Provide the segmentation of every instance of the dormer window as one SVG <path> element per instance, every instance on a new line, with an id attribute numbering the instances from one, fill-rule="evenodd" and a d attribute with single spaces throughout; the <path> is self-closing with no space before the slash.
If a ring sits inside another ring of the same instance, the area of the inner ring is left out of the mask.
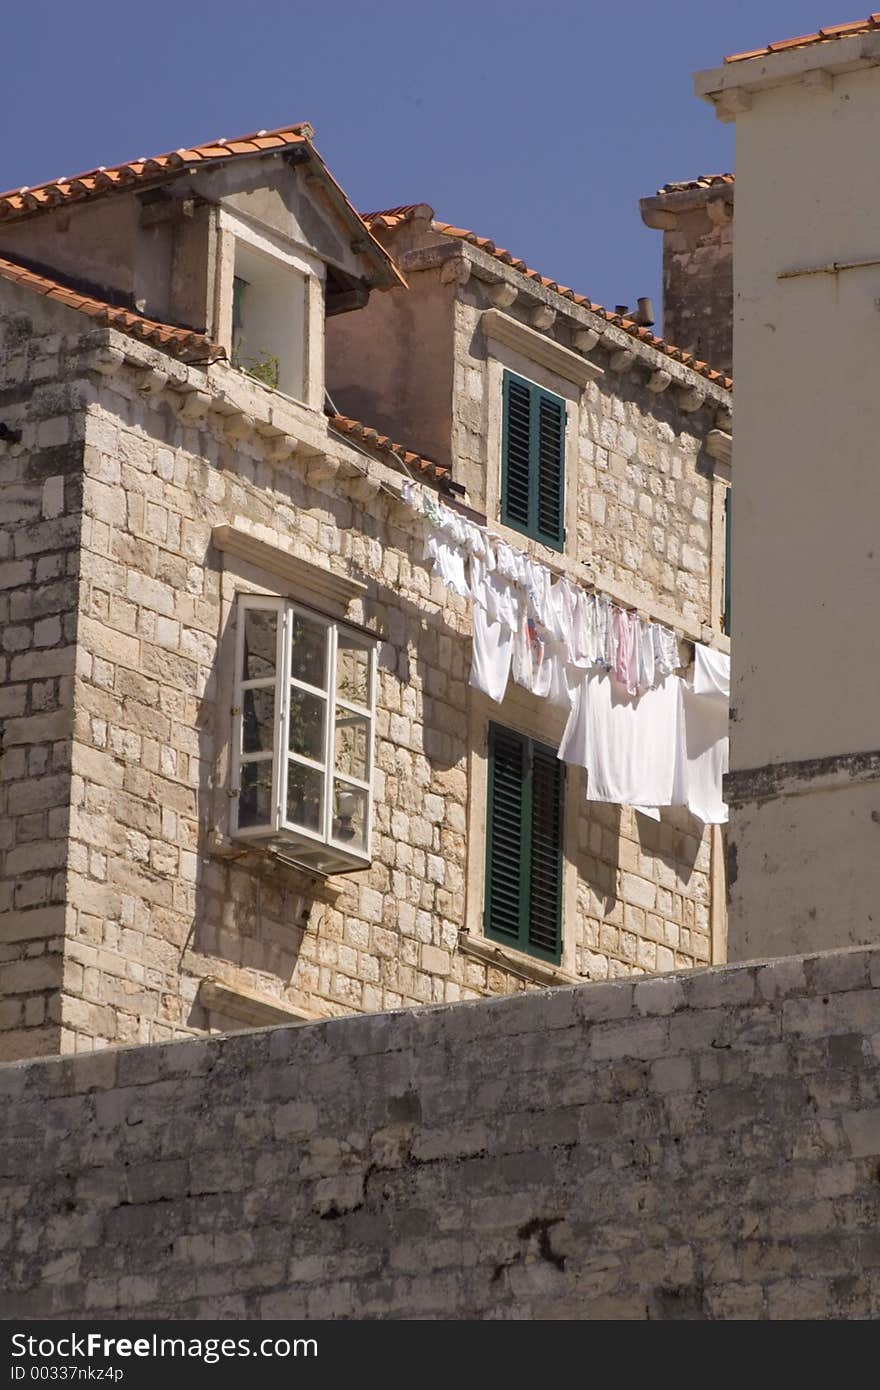
<path id="1" fill-rule="evenodd" d="M 307 352 L 307 276 L 287 259 L 271 255 L 245 242 L 236 240 L 232 301 L 231 362 L 263 385 L 302 401 L 306 394 L 305 372 Z"/>

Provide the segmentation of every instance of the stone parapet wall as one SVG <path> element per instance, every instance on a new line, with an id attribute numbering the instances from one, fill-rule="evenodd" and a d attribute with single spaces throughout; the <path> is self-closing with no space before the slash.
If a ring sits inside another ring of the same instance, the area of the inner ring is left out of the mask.
<path id="1" fill-rule="evenodd" d="M 866 1318 L 880 1315 L 880 950 L 858 950 L 657 978 L 532 993 L 514 998 L 12 1065 L 0 1068 L 4 1311 L 7 1317 L 276 1318 Z"/>

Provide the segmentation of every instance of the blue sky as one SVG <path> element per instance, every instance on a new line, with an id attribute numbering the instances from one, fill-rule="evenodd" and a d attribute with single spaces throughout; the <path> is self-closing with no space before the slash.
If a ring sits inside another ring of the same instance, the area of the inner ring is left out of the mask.
<path id="1" fill-rule="evenodd" d="M 372 2 L 263 0 L 259 4 L 113 0 L 30 0 L 7 7 L 4 19 L 0 188 L 10 188 L 207 140 L 306 119 L 316 127 L 318 147 L 356 206 L 364 210 L 414 201 L 428 201 L 441 218 L 490 236 L 543 272 L 610 306 L 650 293 L 660 303 L 660 234 L 642 226 L 636 203 L 663 182 L 732 168 L 732 132 L 692 93 L 692 71 L 718 64 L 724 54 L 858 17 L 810 0 L 740 0 L 724 6 L 701 0 L 636 0 L 614 5 L 586 0 L 376 0 Z"/>

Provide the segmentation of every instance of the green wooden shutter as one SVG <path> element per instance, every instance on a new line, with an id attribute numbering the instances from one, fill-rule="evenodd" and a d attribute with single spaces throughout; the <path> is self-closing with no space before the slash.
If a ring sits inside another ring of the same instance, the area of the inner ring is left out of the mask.
<path id="1" fill-rule="evenodd" d="M 527 530 L 530 522 L 532 409 L 532 393 L 529 385 L 505 371 L 504 378 L 504 413 L 501 521 L 521 530 Z"/>
<path id="2" fill-rule="evenodd" d="M 534 953 L 559 961 L 561 942 L 563 790 L 565 765 L 552 749 L 532 743 L 531 833 L 531 879 L 528 907 L 528 946 Z"/>
<path id="3" fill-rule="evenodd" d="M 565 407 L 563 401 L 542 391 L 538 393 L 537 420 L 538 424 L 535 525 L 537 537 L 554 548 L 561 548 L 564 540 L 564 469 Z"/>
<path id="4" fill-rule="evenodd" d="M 729 486 L 725 494 L 725 549 L 723 599 L 724 604 L 723 613 L 723 630 L 728 636 L 730 632 L 731 612 L 731 491 Z"/>
<path id="5" fill-rule="evenodd" d="M 564 767 L 554 750 L 494 724 L 490 726 L 485 930 L 487 937 L 556 963 L 561 957 L 562 863 Z"/>
<path id="6" fill-rule="evenodd" d="M 522 914 L 521 871 L 524 847 L 524 796 L 527 766 L 525 741 L 515 734 L 492 724 L 490 728 L 489 758 L 486 924 L 487 934 L 509 944 L 518 945 L 521 937 Z"/>
<path id="7" fill-rule="evenodd" d="M 566 409 L 560 398 L 509 372 L 505 372 L 503 382 L 503 416 L 501 521 L 515 529 L 539 540 L 555 549 L 562 549 L 564 541 L 564 456 Z"/>

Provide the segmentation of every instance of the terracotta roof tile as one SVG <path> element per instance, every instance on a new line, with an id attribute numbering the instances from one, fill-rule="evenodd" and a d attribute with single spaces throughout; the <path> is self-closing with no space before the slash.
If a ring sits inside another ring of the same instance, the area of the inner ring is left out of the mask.
<path id="1" fill-rule="evenodd" d="M 147 158 L 141 157 L 110 168 L 93 169 L 78 175 L 51 180 L 34 187 L 10 190 L 0 194 L 0 221 L 22 215 L 48 205 L 66 204 L 103 193 L 114 187 L 148 181 L 177 170 L 218 159 L 258 153 L 270 148 L 309 144 L 315 134 L 308 122 L 279 128 L 270 132 L 262 131 L 230 141 L 219 140 Z"/>
<path id="2" fill-rule="evenodd" d="M 471 244 L 556 293 L 583 307 L 663 354 L 682 363 L 726 390 L 732 389 L 732 380 L 723 373 L 703 363 L 697 364 L 691 355 L 651 333 L 648 329 L 627 318 L 615 314 L 599 304 L 544 276 L 487 238 L 479 236 L 468 230 L 435 220 L 432 227 L 443 234 Z M 424 208 L 425 204 L 401 206 L 397 208 L 362 215 L 369 227 L 392 229 L 404 222 L 412 219 L 414 208 Z M 713 176 L 733 181 L 732 175 Z"/>
<path id="3" fill-rule="evenodd" d="M 0 259 L 0 277 L 23 285 L 32 291 L 85 314 L 104 326 L 111 327 L 150 345 L 187 361 L 210 362 L 226 357 L 225 350 L 204 335 L 190 330 L 148 319 L 129 310 L 108 304 L 94 297 L 72 289 L 6 259 Z"/>
<path id="4" fill-rule="evenodd" d="M 875 12 L 863 20 L 824 27 L 817 32 L 767 44 L 763 47 L 726 56 L 724 63 L 744 62 L 759 57 L 766 57 L 776 53 L 815 45 L 873 31 L 880 29 L 880 13 Z"/>
<path id="5" fill-rule="evenodd" d="M 341 214 L 359 224 L 360 218 L 313 145 L 314 129 L 309 123 L 299 123 L 268 131 L 264 130 L 230 140 L 222 139 L 151 157 L 143 157 L 109 168 L 102 166 L 78 175 L 51 180 L 40 185 L 9 190 L 0 194 L 0 226 L 5 221 L 38 213 L 46 208 L 78 202 L 119 190 L 168 179 L 183 170 L 218 160 L 256 155 L 295 146 L 305 146 L 312 167 L 322 178 L 326 192 Z M 379 271 L 376 287 L 405 286 L 405 281 L 385 248 L 370 233 L 365 246 Z"/>
<path id="6" fill-rule="evenodd" d="M 383 434 L 361 422 L 339 414 L 333 414 L 328 417 L 330 426 L 338 432 L 347 435 L 380 452 L 396 456 L 398 460 L 403 460 L 409 469 L 431 476 L 439 480 L 450 476 L 452 470 L 420 455 L 395 442 Z"/>
<path id="7" fill-rule="evenodd" d="M 657 196 L 688 191 L 697 191 L 704 188 L 735 184 L 735 175 L 730 173 L 706 174 L 690 180 L 669 182 L 660 187 L 657 191 Z"/>

